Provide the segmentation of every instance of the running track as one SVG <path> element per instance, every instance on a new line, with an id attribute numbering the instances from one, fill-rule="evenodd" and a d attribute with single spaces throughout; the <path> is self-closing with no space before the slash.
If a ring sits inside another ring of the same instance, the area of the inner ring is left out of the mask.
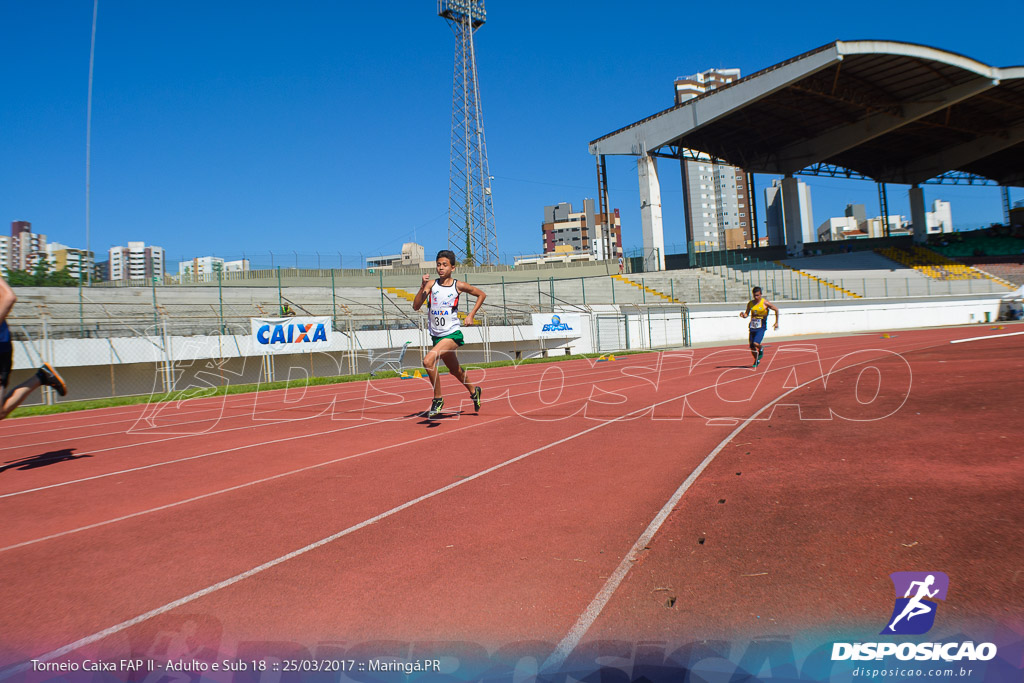
<path id="1" fill-rule="evenodd" d="M 957 592 L 946 606 L 946 630 L 994 623 L 1020 632 L 1024 573 L 1020 416 L 1024 402 L 1024 328 L 981 326 L 772 343 L 759 371 L 749 370 L 750 353 L 739 347 L 643 354 L 604 363 L 581 361 L 475 371 L 486 401 L 479 416 L 454 381 L 445 375 L 449 417 L 432 423 L 417 416 L 430 400 L 425 382 L 393 379 L 8 420 L 0 429 L 0 678 L 43 676 L 23 673 L 25 660 L 161 655 L 158 633 L 184 633 L 209 656 L 233 657 L 255 641 L 314 654 L 332 643 L 463 641 L 488 651 L 526 641 L 552 666 L 592 641 L 755 637 L 810 629 L 878 631 L 893 605 L 888 573 L 904 570 L 945 570 Z M 977 335 L 1002 338 L 950 344 Z"/>

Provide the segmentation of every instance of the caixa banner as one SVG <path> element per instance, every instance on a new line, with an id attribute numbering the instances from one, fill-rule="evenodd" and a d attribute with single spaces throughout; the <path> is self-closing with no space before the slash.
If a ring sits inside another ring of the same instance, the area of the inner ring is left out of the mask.
<path id="1" fill-rule="evenodd" d="M 581 336 L 581 315 L 572 313 L 556 313 L 552 314 L 533 314 L 533 323 L 534 331 L 538 338 L 558 338 L 577 337 Z"/>
<path id="2" fill-rule="evenodd" d="M 331 339 L 332 329 L 330 317 L 290 317 L 286 318 L 251 318 L 251 326 L 255 349 L 263 352 L 280 353 L 299 353 L 328 350 L 331 348 Z"/>

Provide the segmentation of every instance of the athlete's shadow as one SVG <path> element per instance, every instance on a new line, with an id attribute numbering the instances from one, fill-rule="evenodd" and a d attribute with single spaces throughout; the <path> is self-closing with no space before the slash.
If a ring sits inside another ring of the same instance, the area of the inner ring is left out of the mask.
<path id="1" fill-rule="evenodd" d="M 465 413 L 461 410 L 457 410 L 443 413 L 430 419 L 424 411 L 406 415 L 407 418 L 422 418 L 417 424 L 423 425 L 429 428 L 435 428 L 439 426 L 443 420 L 448 419 L 457 418 Z"/>
<path id="2" fill-rule="evenodd" d="M 12 469 L 29 470 L 62 462 L 83 458 L 94 457 L 90 455 L 73 455 L 74 449 L 66 448 L 55 451 L 53 451 L 12 461 L 0 467 L 0 473 Z"/>
<path id="3" fill-rule="evenodd" d="M 716 366 L 716 369 L 750 369 L 752 364 L 746 364 L 744 365 L 730 365 Z"/>

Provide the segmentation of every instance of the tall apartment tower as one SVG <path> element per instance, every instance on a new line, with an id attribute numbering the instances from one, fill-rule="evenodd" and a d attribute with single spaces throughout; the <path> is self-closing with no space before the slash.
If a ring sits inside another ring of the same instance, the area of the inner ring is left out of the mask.
<path id="1" fill-rule="evenodd" d="M 542 225 L 543 253 L 551 253 L 568 248 L 575 252 L 586 252 L 594 255 L 599 260 L 616 260 L 622 253 L 621 223 L 618 209 L 614 209 L 610 217 L 595 211 L 594 199 L 584 199 L 582 212 L 574 212 L 571 204 L 566 202 L 551 206 L 546 206 L 544 210 L 544 221 Z M 612 253 L 606 255 L 606 241 L 603 235 L 610 224 Z"/>
<path id="2" fill-rule="evenodd" d="M 687 240 L 696 251 L 705 251 L 742 248 L 753 246 L 754 225 L 751 216 L 750 204 L 752 200 L 747 185 L 747 175 L 744 170 L 700 155 L 704 158 L 681 160 L 682 169 Z M 740 69 L 712 69 L 675 80 L 675 101 L 677 105 L 739 79 Z"/>
<path id="3" fill-rule="evenodd" d="M 9 249 L 10 253 L 8 267 L 17 270 L 29 270 L 31 266 L 30 255 L 36 252 L 44 252 L 46 248 L 46 235 L 33 233 L 31 229 L 31 223 L 26 221 L 13 221 L 11 225 L 11 235 Z"/>
<path id="4" fill-rule="evenodd" d="M 949 202 L 941 200 L 935 200 L 933 203 L 933 210 L 926 213 L 926 222 L 928 234 L 944 233 L 949 233 L 953 232 L 953 227 L 951 215 L 951 206 Z"/>
<path id="5" fill-rule="evenodd" d="M 113 281 L 124 280 L 149 280 L 154 277 L 162 277 L 164 273 L 164 249 L 157 246 L 146 246 L 143 241 L 138 242 L 128 242 L 126 247 L 114 247 L 109 250 L 109 280 Z"/>
<path id="6" fill-rule="evenodd" d="M 6 235 L 0 235 L 0 276 L 7 277 L 11 261 L 11 246 L 12 238 Z"/>
<path id="7" fill-rule="evenodd" d="M 770 187 L 765 188 L 765 208 L 769 245 L 774 246 L 786 245 L 789 255 L 797 255 L 803 252 L 805 243 L 818 241 L 818 236 L 813 219 L 810 188 L 802 181 L 797 181 L 798 206 L 787 208 L 783 202 L 782 181 L 775 179 Z M 848 207 L 848 213 L 855 210 Z"/>

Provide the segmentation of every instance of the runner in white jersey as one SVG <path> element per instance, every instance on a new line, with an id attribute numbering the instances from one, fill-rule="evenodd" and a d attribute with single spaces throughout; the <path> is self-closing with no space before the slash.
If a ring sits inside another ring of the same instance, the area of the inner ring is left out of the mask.
<path id="1" fill-rule="evenodd" d="M 413 302 L 413 309 L 418 311 L 424 303 L 428 303 L 428 327 L 434 346 L 424 357 L 423 363 L 433 388 L 433 398 L 427 417 L 434 418 L 440 416 L 444 405 L 437 367 L 438 358 L 442 359 L 451 375 L 463 383 L 470 394 L 476 411 L 480 410 L 482 390 L 468 381 L 467 373 L 459 366 L 455 350 L 464 344 L 464 336 L 461 329 L 462 324 L 458 316 L 460 294 L 465 293 L 477 297 L 474 306 L 465 318 L 465 325 L 472 325 L 476 314 L 486 297 L 483 291 L 467 283 L 455 279 L 452 274 L 455 267 L 455 254 L 449 250 L 442 250 L 437 254 L 436 261 L 437 278 L 432 284 L 430 275 L 423 275 L 421 286 Z"/>

